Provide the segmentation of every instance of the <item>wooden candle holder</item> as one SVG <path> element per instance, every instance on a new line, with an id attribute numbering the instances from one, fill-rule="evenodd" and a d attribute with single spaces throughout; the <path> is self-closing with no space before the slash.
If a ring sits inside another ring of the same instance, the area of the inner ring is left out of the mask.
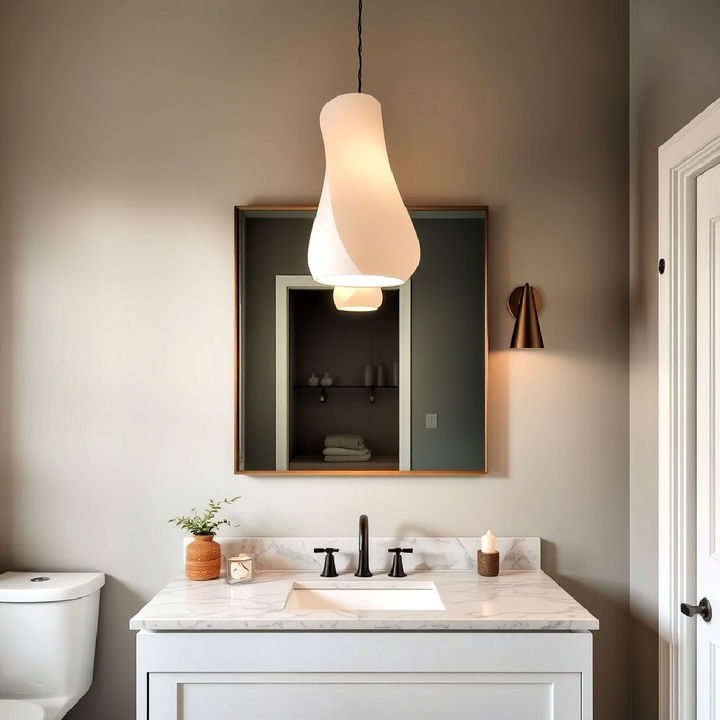
<path id="1" fill-rule="evenodd" d="M 498 576 L 499 572 L 499 552 L 486 553 L 481 550 L 477 550 L 477 562 L 478 572 L 481 576 L 490 577 Z"/>

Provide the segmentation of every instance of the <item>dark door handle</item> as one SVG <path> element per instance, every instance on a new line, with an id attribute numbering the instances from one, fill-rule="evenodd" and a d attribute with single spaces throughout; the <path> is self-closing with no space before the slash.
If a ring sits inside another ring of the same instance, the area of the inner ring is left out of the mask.
<path id="1" fill-rule="evenodd" d="M 702 598 L 698 605 L 691 605 L 684 603 L 681 604 L 680 609 L 682 613 L 689 617 L 693 617 L 698 615 L 706 622 L 710 622 L 712 615 L 712 609 L 710 603 L 707 598 Z"/>

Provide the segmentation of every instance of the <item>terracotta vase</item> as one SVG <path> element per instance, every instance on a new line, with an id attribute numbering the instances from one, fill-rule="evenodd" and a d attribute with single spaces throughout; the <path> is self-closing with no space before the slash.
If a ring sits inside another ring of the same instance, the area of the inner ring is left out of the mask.
<path id="1" fill-rule="evenodd" d="M 191 580 L 211 580 L 219 577 L 221 565 L 221 545 L 214 541 L 214 535 L 194 535 L 193 540 L 186 548 L 185 576 Z"/>

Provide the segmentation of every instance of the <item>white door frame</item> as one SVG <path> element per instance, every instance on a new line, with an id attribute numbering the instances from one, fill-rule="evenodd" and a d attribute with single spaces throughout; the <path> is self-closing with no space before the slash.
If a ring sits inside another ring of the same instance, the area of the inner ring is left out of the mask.
<path id="1" fill-rule="evenodd" d="M 289 335 L 289 289 L 307 289 L 326 290 L 331 289 L 326 285 L 322 285 L 314 281 L 311 276 L 297 275 L 277 275 L 275 286 L 275 353 L 276 361 L 275 400 L 275 444 L 276 450 L 275 471 L 288 472 L 289 436 L 289 403 L 290 381 L 288 369 Z M 399 386 L 398 390 L 399 412 L 399 470 L 410 470 L 411 456 L 411 393 L 410 389 L 411 377 L 411 279 L 399 288 Z"/>
<path id="2" fill-rule="evenodd" d="M 659 260 L 665 260 L 665 272 L 659 277 L 658 318 L 658 545 L 659 571 L 658 606 L 659 634 L 659 716 L 661 720 L 694 720 L 696 704 L 695 651 L 696 647 L 695 623 L 685 622 L 679 612 L 680 602 L 696 602 L 695 553 L 695 475 L 696 453 L 695 441 L 696 237 L 696 177 L 720 162 L 720 103 L 719 99 L 659 148 L 659 191 L 658 206 Z"/>

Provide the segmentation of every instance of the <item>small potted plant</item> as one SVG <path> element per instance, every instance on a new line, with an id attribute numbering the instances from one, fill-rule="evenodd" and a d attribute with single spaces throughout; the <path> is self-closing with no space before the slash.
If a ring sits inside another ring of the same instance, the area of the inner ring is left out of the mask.
<path id="1" fill-rule="evenodd" d="M 228 519 L 216 519 L 223 505 L 229 505 L 237 500 L 240 496 L 232 498 L 226 498 L 220 501 L 210 500 L 207 507 L 203 513 L 199 513 L 195 508 L 191 508 L 190 515 L 172 518 L 168 522 L 173 523 L 191 533 L 195 539 L 186 547 L 185 576 L 190 580 L 211 580 L 219 577 L 221 564 L 221 547 L 214 539 L 217 528 L 222 525 L 232 525 Z"/>

